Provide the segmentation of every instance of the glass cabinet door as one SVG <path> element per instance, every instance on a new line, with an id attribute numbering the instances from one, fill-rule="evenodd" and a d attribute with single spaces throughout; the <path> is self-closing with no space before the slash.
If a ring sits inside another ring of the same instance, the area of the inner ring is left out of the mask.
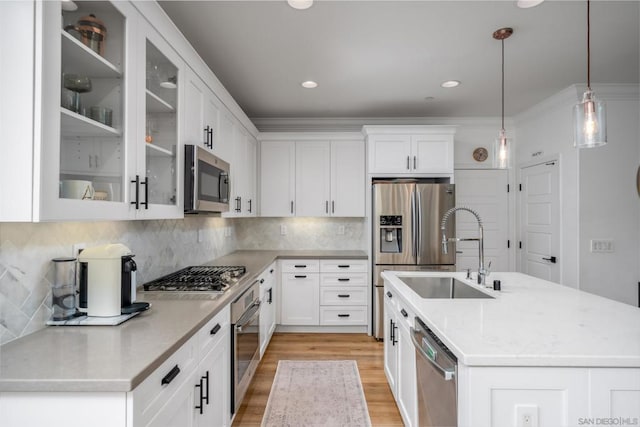
<path id="1" fill-rule="evenodd" d="M 135 205 L 138 200 L 137 215 L 145 218 L 158 217 L 183 217 L 179 186 L 182 169 L 179 159 L 183 159 L 182 146 L 179 142 L 178 131 L 180 97 L 182 80 L 181 71 L 181 61 L 173 49 L 149 26 L 145 26 L 146 32 L 144 39 L 144 63 L 140 64 L 144 74 L 144 110 L 140 112 L 144 122 L 143 132 L 137 132 L 140 139 L 138 154 L 144 162 L 138 162 L 138 177 L 139 183 L 131 182 L 134 187 L 131 201 Z M 136 199 L 136 186 L 138 186 L 138 198 Z"/>

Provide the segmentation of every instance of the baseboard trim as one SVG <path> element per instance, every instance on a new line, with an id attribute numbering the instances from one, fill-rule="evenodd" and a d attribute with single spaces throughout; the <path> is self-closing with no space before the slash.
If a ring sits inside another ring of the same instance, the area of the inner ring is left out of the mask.
<path id="1" fill-rule="evenodd" d="M 292 333 L 361 333 L 368 334 L 368 329 L 366 325 L 358 326 L 303 326 L 281 325 L 277 325 L 275 332 Z"/>

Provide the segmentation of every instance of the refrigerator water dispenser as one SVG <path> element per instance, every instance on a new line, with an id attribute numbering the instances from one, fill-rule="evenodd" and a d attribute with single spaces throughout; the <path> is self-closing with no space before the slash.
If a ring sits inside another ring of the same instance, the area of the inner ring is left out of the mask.
<path id="1" fill-rule="evenodd" d="M 379 225 L 381 229 L 380 236 L 380 251 L 386 253 L 400 253 L 402 250 L 402 215 L 380 215 Z"/>

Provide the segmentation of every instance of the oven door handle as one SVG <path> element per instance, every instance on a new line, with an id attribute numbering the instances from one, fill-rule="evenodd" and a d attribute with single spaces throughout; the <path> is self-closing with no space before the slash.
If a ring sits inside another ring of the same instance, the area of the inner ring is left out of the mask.
<path id="1" fill-rule="evenodd" d="M 251 307 L 238 321 L 236 325 L 236 330 L 241 333 L 246 325 L 252 323 L 255 318 L 259 315 L 259 313 L 261 302 L 259 299 Z"/>
<path id="2" fill-rule="evenodd" d="M 416 338 L 417 331 L 412 327 L 410 329 L 410 335 L 413 342 L 415 348 L 422 357 L 432 365 L 433 365 L 443 378 L 447 381 L 452 380 L 455 375 L 455 371 L 447 369 L 438 364 L 435 359 L 436 358 L 437 350 L 427 343 L 430 351 L 428 355 L 420 343 Z"/>

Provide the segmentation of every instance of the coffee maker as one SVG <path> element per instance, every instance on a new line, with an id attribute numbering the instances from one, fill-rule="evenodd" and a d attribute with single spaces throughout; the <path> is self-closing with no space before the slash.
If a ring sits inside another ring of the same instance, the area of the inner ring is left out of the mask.
<path id="1" fill-rule="evenodd" d="M 79 287 L 78 310 L 88 316 L 103 317 L 112 317 L 144 310 L 150 307 L 148 303 L 136 302 L 136 273 L 137 267 L 130 249 L 121 244 L 108 244 L 83 250 L 78 257 L 79 263 Z"/>

